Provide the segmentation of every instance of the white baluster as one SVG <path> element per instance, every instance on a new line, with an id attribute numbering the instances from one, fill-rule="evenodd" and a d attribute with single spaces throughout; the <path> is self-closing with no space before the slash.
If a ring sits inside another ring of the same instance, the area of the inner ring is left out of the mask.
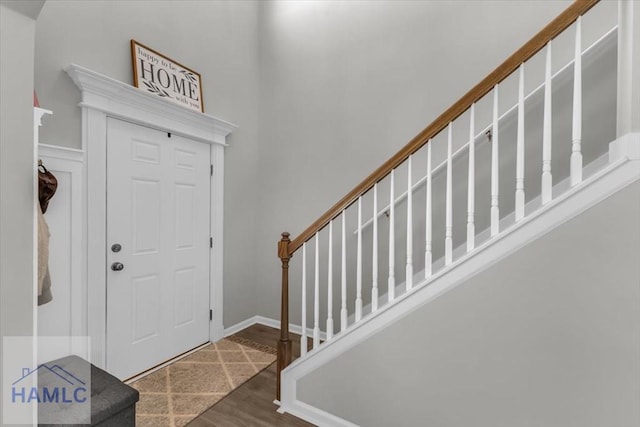
<path id="1" fill-rule="evenodd" d="M 333 220 L 329 223 L 328 254 L 328 272 L 327 295 L 327 314 L 326 337 L 327 341 L 331 339 L 333 335 L 333 329 L 334 329 L 332 313 L 333 311 L 332 305 L 333 295 L 333 236 Z"/>
<path id="2" fill-rule="evenodd" d="M 372 312 L 375 312 L 378 308 L 378 216 L 377 207 L 378 203 L 377 188 L 377 182 L 373 188 L 373 235 L 372 242 L 373 246 L 372 259 L 372 303 L 371 301 Z"/>
<path id="3" fill-rule="evenodd" d="M 341 256 L 341 331 L 343 331 L 347 328 L 348 322 L 347 297 L 347 288 L 346 257 L 346 211 L 342 211 L 342 221 L 341 244 L 342 249 Z"/>
<path id="4" fill-rule="evenodd" d="M 358 222 L 357 245 L 357 265 L 356 288 L 355 313 L 355 320 L 356 322 L 360 320 L 362 316 L 362 197 L 359 197 L 358 202 Z"/>
<path id="5" fill-rule="evenodd" d="M 467 252 L 473 251 L 475 244 L 475 233 L 474 214 L 475 206 L 475 103 L 471 105 L 470 112 L 469 143 L 468 183 L 468 198 L 467 221 Z"/>
<path id="6" fill-rule="evenodd" d="M 395 182 L 394 173 L 392 169 L 390 177 L 390 198 L 389 221 L 389 264 L 388 287 L 388 301 L 390 302 L 395 299 L 395 226 L 394 221 L 395 211 L 394 180 Z"/>
<path id="7" fill-rule="evenodd" d="M 524 64 L 521 64 L 519 70 L 518 112 L 517 110 L 518 117 L 517 126 L 516 180 L 515 205 L 515 220 L 518 221 L 524 218 L 525 199 L 524 186 L 524 169 L 525 165 L 524 160 L 524 140 L 525 136 L 524 121 Z"/>
<path id="8" fill-rule="evenodd" d="M 552 50 L 550 41 L 547 45 L 546 55 L 545 76 L 543 126 L 543 157 L 542 176 L 541 193 L 542 204 L 549 202 L 552 198 L 552 176 L 551 172 L 552 140 L 552 110 L 551 95 L 552 91 L 551 80 L 551 56 Z"/>
<path id="9" fill-rule="evenodd" d="M 314 319 L 313 342 L 313 347 L 314 349 L 318 347 L 320 343 L 319 312 L 320 305 L 319 302 L 319 259 L 319 233 L 316 233 L 315 238 L 315 259 L 314 292 Z"/>
<path id="10" fill-rule="evenodd" d="M 413 189 L 412 188 L 412 156 L 409 156 L 408 161 L 407 198 L 407 232 L 406 263 L 406 278 L 405 283 L 407 292 L 413 287 L 413 239 L 412 198 Z"/>
<path id="11" fill-rule="evenodd" d="M 307 345 L 306 310 L 306 245 L 306 241 L 302 248 L 302 294 L 301 301 L 302 299 L 301 310 L 301 334 L 300 343 L 301 357 L 305 356 L 307 352 Z"/>
<path id="12" fill-rule="evenodd" d="M 447 154 L 446 188 L 446 202 L 445 225 L 445 265 L 451 264 L 452 260 L 452 254 L 453 250 L 452 243 L 453 228 L 452 221 L 452 122 L 449 122 L 448 129 Z"/>
<path id="13" fill-rule="evenodd" d="M 575 49 L 574 70 L 573 103 L 572 138 L 572 152 L 570 162 L 570 182 L 572 186 L 582 182 L 582 169 L 583 163 L 581 150 L 582 128 L 582 58 L 581 35 L 581 17 L 578 17 L 576 24 Z"/>
<path id="14" fill-rule="evenodd" d="M 498 101 L 499 93 L 497 83 L 494 88 L 493 116 L 492 143 L 491 181 L 491 236 L 495 236 L 499 231 L 499 144 Z"/>
<path id="15" fill-rule="evenodd" d="M 426 204 L 425 248 L 425 278 L 429 278 L 432 274 L 432 181 L 431 172 L 432 174 L 431 147 L 432 142 L 430 139 L 427 144 L 427 157 Z"/>

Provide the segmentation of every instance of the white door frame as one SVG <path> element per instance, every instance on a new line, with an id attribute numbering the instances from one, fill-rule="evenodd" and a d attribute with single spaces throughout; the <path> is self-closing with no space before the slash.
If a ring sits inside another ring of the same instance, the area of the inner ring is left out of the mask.
<path id="1" fill-rule="evenodd" d="M 106 162 L 107 118 L 112 117 L 186 137 L 198 141 L 211 144 L 211 164 L 214 168 L 211 188 L 210 227 L 213 240 L 213 248 L 210 255 L 210 306 L 213 311 L 213 318 L 210 325 L 210 339 L 213 343 L 223 337 L 223 211 L 224 149 L 227 137 L 237 126 L 208 115 L 179 106 L 121 82 L 72 63 L 66 71 L 81 91 L 82 125 L 82 145 L 86 155 L 85 199 L 86 203 L 84 231 L 87 257 L 84 281 L 87 285 L 87 310 L 88 334 L 91 339 L 91 362 L 101 368 L 106 364 L 106 253 L 107 249 L 106 232 Z"/>

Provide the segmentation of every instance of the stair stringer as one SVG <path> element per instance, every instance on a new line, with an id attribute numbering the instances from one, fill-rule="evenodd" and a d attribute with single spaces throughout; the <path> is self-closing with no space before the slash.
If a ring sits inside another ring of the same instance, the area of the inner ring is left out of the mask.
<path id="1" fill-rule="evenodd" d="M 282 372 L 280 408 L 278 412 L 290 414 L 320 426 L 351 427 L 355 424 L 297 399 L 297 384 L 298 380 L 364 341 L 371 336 L 449 291 L 521 248 L 544 235 L 634 182 L 640 179 L 640 133 L 631 133 L 617 139 L 609 144 L 609 164 L 601 170 L 503 231 L 499 235 L 477 247 L 474 251 L 454 261 L 449 267 L 418 283 L 410 290 L 374 313 L 364 316 L 360 322 L 349 326 L 346 330 L 307 354 L 304 358 L 296 360 Z"/>

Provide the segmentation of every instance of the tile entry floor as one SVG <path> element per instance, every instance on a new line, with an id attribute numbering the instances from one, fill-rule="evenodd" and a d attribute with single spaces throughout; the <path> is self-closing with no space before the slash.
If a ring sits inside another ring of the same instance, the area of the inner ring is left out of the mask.
<path id="1" fill-rule="evenodd" d="M 275 354 L 258 350 L 259 346 L 242 345 L 229 339 L 224 339 L 214 344 L 211 344 L 176 362 L 129 384 L 140 392 L 140 399 L 136 408 L 136 426 L 141 427 L 149 426 L 158 427 L 178 427 L 183 426 L 224 397 L 236 388 L 276 360 Z"/>

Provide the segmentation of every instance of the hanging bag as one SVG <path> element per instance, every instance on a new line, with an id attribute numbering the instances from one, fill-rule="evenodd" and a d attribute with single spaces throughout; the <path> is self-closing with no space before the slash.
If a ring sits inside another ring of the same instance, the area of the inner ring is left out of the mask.
<path id="1" fill-rule="evenodd" d="M 38 167 L 38 197 L 42 212 L 45 213 L 47 209 L 50 200 L 56 192 L 58 183 L 56 177 L 50 172 L 46 168 L 40 160 Z"/>

